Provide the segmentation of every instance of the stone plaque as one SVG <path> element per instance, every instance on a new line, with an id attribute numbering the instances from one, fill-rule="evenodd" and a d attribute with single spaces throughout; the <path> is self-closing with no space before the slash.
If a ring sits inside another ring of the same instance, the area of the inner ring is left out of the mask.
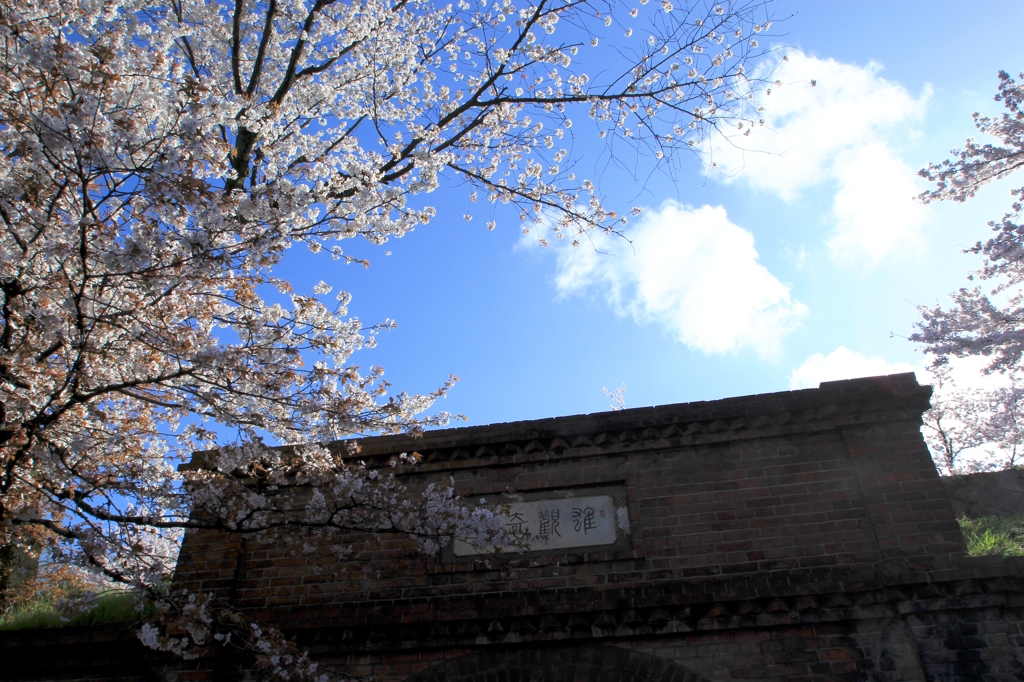
<path id="1" fill-rule="evenodd" d="M 505 526 L 512 534 L 522 538 L 529 538 L 525 550 L 530 552 L 614 544 L 617 540 L 615 508 L 611 494 L 597 496 L 542 499 L 510 504 L 505 515 Z M 478 547 L 463 541 L 455 540 L 452 552 L 457 556 L 465 556 L 495 553 L 494 547 Z"/>

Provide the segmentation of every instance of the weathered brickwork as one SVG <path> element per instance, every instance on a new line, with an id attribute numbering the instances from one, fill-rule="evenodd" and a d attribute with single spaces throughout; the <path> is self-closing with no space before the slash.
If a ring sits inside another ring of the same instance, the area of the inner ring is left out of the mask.
<path id="1" fill-rule="evenodd" d="M 990 516 L 1005 517 L 1016 517 L 1024 515 L 1024 469 L 1015 468 L 1006 470 L 945 477 L 941 480 L 947 490 L 955 513 L 973 518 Z"/>
<path id="2" fill-rule="evenodd" d="M 295 557 L 281 548 L 214 534 L 192 533 L 185 540 L 176 580 L 184 588 L 209 589 L 295 635 L 323 664 L 387 682 L 618 682 L 704 680 L 875 680 L 880 681 L 1024 680 L 1024 562 L 1013 558 L 967 558 L 952 506 L 920 436 L 920 420 L 931 391 L 908 374 L 823 384 L 819 389 L 584 416 L 432 432 L 417 441 L 402 436 L 361 440 L 360 458 L 381 465 L 398 452 L 418 451 L 424 462 L 400 473 L 413 486 L 452 480 L 466 499 L 515 500 L 517 495 L 609 493 L 622 503 L 622 515 L 616 544 L 500 557 L 419 555 L 410 544 L 392 538 L 380 544 L 354 537 L 355 559 L 344 563 L 326 550 Z M 186 669 L 156 658 L 149 665 L 155 679 L 244 679 L 245 661 L 197 663 Z M 11 679 L 58 679 L 21 673 Z"/>

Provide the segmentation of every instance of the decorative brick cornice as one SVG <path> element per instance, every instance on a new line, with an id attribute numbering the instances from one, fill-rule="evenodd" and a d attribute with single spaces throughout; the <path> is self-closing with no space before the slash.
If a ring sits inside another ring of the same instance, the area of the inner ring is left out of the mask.
<path id="1" fill-rule="evenodd" d="M 1019 608 L 1024 606 L 1024 573 L 1020 572 L 1022 562 L 1016 562 L 1016 575 L 894 585 L 868 590 L 814 594 L 773 595 L 755 599 L 708 601 L 672 604 L 664 600 L 647 606 L 641 602 L 598 610 L 555 612 L 551 610 L 495 617 L 456 619 L 431 618 L 418 622 L 393 623 L 291 630 L 302 639 L 315 639 L 314 648 L 323 647 L 336 651 L 375 651 L 420 648 L 467 648 L 500 644 L 605 641 L 677 634 L 892 618 L 911 613 L 919 614 L 987 608 Z"/>
<path id="2" fill-rule="evenodd" d="M 417 452 L 424 458 L 417 467 L 400 467 L 398 472 L 415 473 L 470 467 L 515 465 L 529 462 L 715 444 L 729 441 L 784 437 L 893 421 L 917 421 L 928 407 L 932 387 L 919 385 L 913 373 L 821 383 L 819 388 L 699 402 L 461 428 L 428 431 L 421 436 L 376 436 L 329 444 L 341 452 L 357 447 L 358 452 L 350 457 L 364 461 L 370 466 L 386 466 L 396 454 Z M 204 467 L 205 454 L 200 452 L 182 470 Z"/>
<path id="3" fill-rule="evenodd" d="M 431 431 L 418 438 L 403 436 L 370 437 L 358 440 L 358 457 L 371 465 L 383 465 L 400 452 L 419 452 L 423 463 L 409 471 L 423 472 L 440 469 L 512 465 L 545 460 L 707 445 L 739 440 L 786 437 L 891 421 L 917 421 L 929 405 L 931 387 L 919 385 L 912 373 L 823 383 L 820 388 L 727 399 L 474 427 Z M 349 448 L 348 441 L 334 445 Z"/>
<path id="4" fill-rule="evenodd" d="M 406 682 L 508 682 L 512 680 L 569 680 L 576 682 L 711 682 L 709 678 L 681 665 L 650 654 L 615 647 L 590 645 L 582 647 L 507 648 L 477 651 L 440 663 L 409 678 Z"/>

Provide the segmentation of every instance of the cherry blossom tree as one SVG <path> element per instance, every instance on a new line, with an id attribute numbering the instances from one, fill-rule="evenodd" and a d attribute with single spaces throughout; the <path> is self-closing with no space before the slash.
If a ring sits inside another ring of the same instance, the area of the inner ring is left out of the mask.
<path id="1" fill-rule="evenodd" d="M 503 531 L 495 514 L 467 508 L 445 487 L 409 490 L 388 474 L 359 464 L 357 452 L 320 444 L 362 433 L 416 432 L 451 419 L 444 411 L 422 416 L 452 383 L 429 395 L 390 394 L 379 367 L 361 373 L 350 357 L 389 325 L 366 325 L 347 314 L 348 295 L 323 282 L 311 292 L 297 292 L 273 268 L 293 245 L 328 252 L 341 263 L 363 262 L 340 247 L 353 236 L 379 245 L 435 218 L 427 197 L 447 178 L 465 184 L 490 218 L 508 211 L 526 225 L 553 220 L 556 236 L 577 244 L 592 230 L 616 231 L 629 218 L 604 204 L 594 183 L 573 173 L 573 138 L 584 134 L 621 142 L 659 163 L 680 150 L 698 149 L 710 127 L 758 125 L 757 80 L 746 72 L 770 19 L 761 0 L 669 2 L 462 0 L 450 6 L 422 0 L 77 0 L 13 0 L 0 6 L 0 532 L 0 544 L 36 548 L 157 596 L 174 564 L 180 534 L 191 527 L 288 538 L 313 534 L 340 543 L 353 532 L 400 534 L 430 552 L 454 536 L 500 543 Z M 312 675 L 314 669 L 277 634 L 210 607 L 209 596 L 192 594 L 167 606 L 184 638 L 147 628 L 146 642 L 185 653 L 236 632 L 279 673 L 283 664 Z M 202 467 L 177 470 L 194 450 L 211 450 Z M 394 464 L 414 465 L 414 452 Z M 308 495 L 280 494 L 296 486 Z"/>
<path id="2" fill-rule="evenodd" d="M 991 391 L 988 396 L 988 413 L 985 425 L 987 442 L 995 448 L 994 454 L 995 468 L 1007 468 L 1021 465 L 1024 452 L 1024 383 L 1018 373 L 1011 377 L 1011 384 Z"/>
<path id="3" fill-rule="evenodd" d="M 934 367 L 932 378 L 934 391 L 931 408 L 923 416 L 923 434 L 935 461 L 942 472 L 948 475 L 1000 469 L 1019 465 L 1024 447 L 1024 384 L 1018 375 L 1011 375 L 1007 384 L 993 389 L 970 389 L 957 387 L 952 379 L 949 364 Z"/>
<path id="4" fill-rule="evenodd" d="M 956 471 L 961 450 L 988 446 L 993 456 L 987 463 L 974 466 L 1017 465 L 1022 445 L 1021 421 L 1024 339 L 1024 291 L 1024 225 L 1020 224 L 1022 188 L 1011 189 L 1012 207 L 1000 220 L 988 223 L 996 234 L 985 242 L 978 242 L 967 251 L 983 256 L 983 266 L 969 278 L 986 284 L 961 289 L 951 296 L 951 308 L 921 306 L 922 321 L 910 339 L 924 344 L 925 351 L 933 355 L 938 379 L 937 399 L 925 419 L 926 435 L 938 462 L 950 472 Z M 1002 103 L 1007 111 L 995 119 L 974 113 L 975 126 L 980 133 L 998 139 L 996 144 L 968 139 L 963 149 L 953 149 L 953 158 L 920 171 L 921 176 L 936 183 L 935 189 L 920 196 L 925 203 L 937 200 L 967 201 L 982 186 L 1024 167 L 1024 86 L 1001 71 L 996 101 Z M 948 359 L 979 355 L 991 358 L 986 371 L 1005 374 L 1010 384 L 987 391 L 957 390 L 948 379 Z"/>
<path id="5" fill-rule="evenodd" d="M 923 434 L 937 465 L 944 474 L 960 474 L 1002 469 L 1020 465 L 1024 441 L 1024 387 L 1018 375 L 1013 375 L 1008 385 L 986 390 L 958 388 L 950 379 L 948 364 L 933 371 L 934 392 L 931 409 L 923 415 Z"/>
<path id="6" fill-rule="evenodd" d="M 976 355 L 991 357 L 989 371 L 1009 371 L 1019 368 L 1024 350 L 1024 301 L 1020 287 L 1024 279 L 1024 225 L 1020 224 L 1023 188 L 1011 189 L 1013 199 L 1010 211 L 1000 220 L 988 223 L 996 234 L 985 242 L 979 242 L 967 251 L 983 256 L 983 267 L 970 279 L 986 282 L 985 286 L 964 288 L 952 295 L 953 305 L 948 309 L 940 306 L 919 308 L 923 318 L 911 340 L 925 344 L 925 351 L 933 355 L 938 364 L 949 358 Z M 936 189 L 921 195 L 923 201 L 949 200 L 963 202 L 972 197 L 980 187 L 1024 167 L 1024 84 L 1019 84 L 1004 71 L 999 76 L 999 91 L 994 99 L 1007 109 L 1000 117 L 990 118 L 974 113 L 975 126 L 980 133 L 997 138 L 999 144 L 981 143 L 969 138 L 963 149 L 953 149 L 953 159 L 932 165 L 920 172 L 921 176 L 937 183 Z"/>
<path id="7" fill-rule="evenodd" d="M 625 409 L 625 399 L 626 387 L 624 383 L 618 388 L 613 391 L 610 391 L 606 388 L 602 388 L 603 393 L 609 397 L 612 401 L 609 407 L 613 411 L 620 411 Z"/>
<path id="8" fill-rule="evenodd" d="M 963 468 L 962 454 L 984 444 L 982 402 L 976 392 L 955 389 L 951 384 L 948 366 L 942 366 L 933 374 L 933 385 L 934 391 L 931 408 L 923 415 L 923 434 L 936 463 L 944 474 L 961 473 Z"/>

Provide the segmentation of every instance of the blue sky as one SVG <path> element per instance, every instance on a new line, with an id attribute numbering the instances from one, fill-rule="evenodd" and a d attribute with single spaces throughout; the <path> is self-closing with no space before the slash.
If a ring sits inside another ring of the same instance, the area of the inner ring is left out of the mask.
<path id="1" fill-rule="evenodd" d="M 354 294 L 350 311 L 368 324 L 392 317 L 399 326 L 353 357 L 355 364 L 383 366 L 396 389 L 428 393 L 453 373 L 461 379 L 439 409 L 465 414 L 471 425 L 602 411 L 611 403 L 602 390 L 626 385 L 626 407 L 705 400 L 816 385 L 822 379 L 914 369 L 926 361 L 905 338 L 918 316 L 914 305 L 934 303 L 961 286 L 978 261 L 960 250 L 987 235 L 987 222 L 1005 212 L 1014 178 L 986 188 L 969 204 L 915 204 L 911 196 L 927 188 L 915 171 L 943 158 L 973 132 L 971 112 L 1000 113 L 993 99 L 999 70 L 1024 71 L 1024 45 L 1012 29 L 1024 12 L 1024 1 L 996 2 L 839 2 L 780 0 L 774 7 L 784 62 L 775 73 L 785 83 L 765 100 L 770 130 L 746 143 L 760 153 L 741 154 L 720 139 L 716 170 L 709 172 L 698 157 L 679 158 L 674 174 L 659 173 L 627 156 L 608 164 L 607 154 L 582 159 L 612 207 L 644 206 L 645 213 L 631 223 L 632 248 L 621 239 L 578 249 L 538 246 L 536 233 L 522 235 L 515 215 L 497 215 L 498 229 L 488 232 L 483 214 L 468 222 L 461 217 L 472 209 L 466 189 L 451 186 L 424 198 L 439 211 L 434 222 L 383 246 L 348 242 L 345 252 L 370 260 L 371 267 L 348 266 L 295 249 L 279 270 L 307 294 L 320 279 Z"/>

